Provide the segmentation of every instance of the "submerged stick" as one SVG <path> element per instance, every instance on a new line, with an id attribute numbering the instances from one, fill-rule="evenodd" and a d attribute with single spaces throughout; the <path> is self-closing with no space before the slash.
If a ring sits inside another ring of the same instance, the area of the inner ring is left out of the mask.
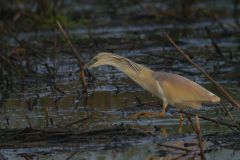
<path id="1" fill-rule="evenodd" d="M 224 103 L 222 103 L 222 105 L 229 116 L 238 129 L 240 130 L 240 127 L 239 126 L 233 118 L 232 116 L 226 107 Z"/>
<path id="2" fill-rule="evenodd" d="M 65 92 L 58 87 L 56 86 L 58 85 L 54 84 L 54 88 L 63 94 L 67 94 Z"/>
<path id="3" fill-rule="evenodd" d="M 185 148 L 186 147 L 181 147 L 172 145 L 160 144 L 158 144 L 158 146 L 162 146 L 168 148 L 180 149 L 187 152 L 192 152 L 193 150 Z"/>
<path id="4" fill-rule="evenodd" d="M 16 69 L 10 62 L 10 61 L 1 55 L 0 54 L 0 58 L 4 61 L 15 71 L 21 76 L 24 81 L 28 83 L 28 82 L 25 78 L 19 71 L 19 70 Z"/>
<path id="5" fill-rule="evenodd" d="M 77 53 L 72 44 L 65 33 L 60 23 L 57 21 L 57 24 L 65 38 L 70 46 L 72 50 L 77 58 L 79 62 L 79 67 L 82 68 L 82 61 L 80 57 Z M 84 76 L 84 72 L 82 71 L 81 70 L 81 75 L 83 82 L 84 87 L 86 91 L 86 95 L 87 93 L 87 88 L 86 81 Z"/>
<path id="6" fill-rule="evenodd" d="M 7 30 L 3 32 L 6 32 L 15 39 L 15 41 L 19 43 L 19 45 L 23 47 L 27 50 L 27 49 L 31 51 L 32 52 L 39 54 L 37 55 L 41 55 L 41 56 L 46 58 L 46 56 L 39 52 L 34 51 L 33 48 L 32 48 L 25 42 L 20 41 L 11 31 Z"/>
<path id="7" fill-rule="evenodd" d="M 0 155 L 3 160 L 5 160 L 6 159 L 7 160 L 2 153 L 0 151 Z"/>
<path id="8" fill-rule="evenodd" d="M 206 120 L 210 121 L 224 125 L 231 127 L 237 127 L 235 125 L 226 123 L 224 122 L 222 122 L 209 118 L 199 115 L 198 116 L 198 117 L 203 119 Z M 189 112 L 181 110 L 178 112 L 182 113 L 187 114 L 194 116 L 196 116 L 196 114 Z"/>
<path id="9" fill-rule="evenodd" d="M 65 125 L 63 128 L 65 128 L 78 123 L 86 120 L 92 117 L 93 116 L 89 116 L 85 118 L 83 118 L 75 122 Z"/>
<path id="10" fill-rule="evenodd" d="M 141 104 L 141 102 L 139 98 L 137 97 L 136 97 L 138 104 Z"/>
<path id="11" fill-rule="evenodd" d="M 55 29 L 55 33 L 54 44 L 54 50 L 53 55 L 54 67 L 54 71 L 53 76 L 54 74 L 54 82 L 55 84 L 56 74 L 56 62 L 55 64 L 56 58 L 56 54 L 57 40 L 57 29 Z"/>
<path id="12" fill-rule="evenodd" d="M 229 22 L 226 22 L 224 23 L 231 27 L 235 29 L 240 30 L 240 27 L 237 26 Z"/>
<path id="13" fill-rule="evenodd" d="M 238 18 L 238 6 L 239 0 L 234 0 L 234 7 L 233 16 L 237 25 L 240 26 L 240 24 Z"/>
<path id="14" fill-rule="evenodd" d="M 8 30 L 6 30 L 7 33 L 14 38 L 16 42 L 18 42 L 21 46 L 25 46 L 24 45 L 12 32 Z"/>
<path id="15" fill-rule="evenodd" d="M 52 74 L 52 72 L 47 63 L 44 64 L 49 73 Z"/>
<path id="16" fill-rule="evenodd" d="M 224 30 L 225 33 L 227 33 L 227 31 L 225 27 L 223 26 L 218 17 L 216 13 L 213 13 L 213 15 L 215 19 L 218 23 L 220 27 Z"/>
<path id="17" fill-rule="evenodd" d="M 2 49 L 2 53 L 0 54 L 3 54 L 4 50 L 4 44 L 5 46 L 4 41 L 4 36 L 3 23 L 4 22 L 0 21 L 0 32 L 2 33 L 1 38 L 2 47 L 1 45 Z M 2 67 L 2 62 L 1 65 Z M 1 61 L 0 60 L 0 62 L 1 62 Z"/>
<path id="18" fill-rule="evenodd" d="M 198 134 L 198 132 L 191 119 L 191 118 L 188 113 L 186 114 L 188 119 L 192 126 L 196 134 Z M 201 141 L 203 141 L 203 138 L 201 136 Z"/>
<path id="19" fill-rule="evenodd" d="M 128 155 L 126 160 L 129 160 L 130 156 L 133 152 L 134 148 L 134 145 Z"/>
<path id="20" fill-rule="evenodd" d="M 212 36 L 212 34 L 208 26 L 205 27 L 205 28 L 207 32 L 210 39 L 211 39 L 212 43 L 214 46 L 218 54 L 223 58 L 225 57 L 223 55 L 222 52 L 219 47 L 215 41 Z"/>
<path id="21" fill-rule="evenodd" d="M 32 128 L 28 115 L 26 115 L 26 118 L 29 125 L 29 128 Z"/>
<path id="22" fill-rule="evenodd" d="M 73 156 L 79 152 L 79 150 L 76 150 L 74 153 L 69 156 L 66 160 L 68 160 L 72 158 Z"/>
<path id="23" fill-rule="evenodd" d="M 32 160 L 32 158 L 31 158 L 26 154 L 19 154 L 20 156 L 25 158 L 27 160 Z"/>
<path id="24" fill-rule="evenodd" d="M 238 104 L 226 91 L 215 81 L 205 72 L 192 61 L 184 52 L 180 50 L 180 49 L 167 34 L 164 32 L 165 35 L 168 39 L 181 54 L 194 66 L 205 75 L 208 79 L 222 91 L 232 102 L 239 110 L 240 108 L 240 106 Z"/>
<path id="25" fill-rule="evenodd" d="M 188 119 L 191 124 L 193 129 L 194 129 L 194 130 L 197 135 L 197 130 L 192 121 L 188 113 L 186 114 Z"/>
<path id="26" fill-rule="evenodd" d="M 46 107 L 46 126 L 48 129 L 48 107 Z"/>
<path id="27" fill-rule="evenodd" d="M 201 155 L 201 159 L 204 160 L 206 160 L 204 153 L 202 142 L 202 139 L 200 131 L 200 127 L 199 122 L 198 115 L 194 116 L 196 117 L 197 131 L 197 134 L 198 138 L 200 151 Z"/>

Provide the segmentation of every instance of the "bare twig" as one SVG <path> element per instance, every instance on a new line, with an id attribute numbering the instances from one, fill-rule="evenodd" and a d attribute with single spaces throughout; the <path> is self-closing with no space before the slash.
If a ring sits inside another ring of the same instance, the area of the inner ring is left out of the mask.
<path id="1" fill-rule="evenodd" d="M 75 154 L 79 152 L 79 150 L 76 150 L 74 153 L 69 156 L 66 160 L 68 160 L 72 158 Z"/>
<path id="2" fill-rule="evenodd" d="M 30 50 L 30 51 L 38 54 L 41 55 L 41 56 L 46 58 L 46 56 L 41 53 L 37 52 L 31 48 L 31 47 L 26 44 L 28 43 L 24 43 L 17 38 L 11 31 L 7 30 L 3 32 L 6 32 L 15 39 L 15 41 L 19 43 L 19 45 L 23 47 L 27 50 L 27 49 Z"/>
<path id="3" fill-rule="evenodd" d="M 166 56 L 166 59 L 171 60 L 176 60 L 182 62 L 189 62 L 185 59 L 182 59 L 174 57 L 172 57 L 168 56 L 167 58 Z M 164 56 L 157 54 L 152 53 L 148 53 L 149 55 L 158 57 L 163 58 L 164 58 Z"/>
<path id="4" fill-rule="evenodd" d="M 239 144 L 240 144 L 240 142 L 237 142 L 233 143 L 225 145 L 220 145 L 223 147 L 228 147 L 233 146 Z"/>
<path id="5" fill-rule="evenodd" d="M 57 21 L 57 24 L 65 38 L 70 46 L 72 50 L 77 58 L 78 59 L 80 68 L 82 68 L 82 61 L 80 57 L 77 53 L 72 44 L 65 33 L 60 23 Z M 86 81 L 84 76 L 84 72 L 82 71 L 81 71 L 81 75 L 83 82 L 84 87 L 86 91 L 86 95 L 87 93 L 87 88 Z"/>
<path id="6" fill-rule="evenodd" d="M 186 147 L 181 147 L 172 145 L 160 144 L 158 144 L 158 146 L 162 146 L 168 148 L 180 149 L 184 151 L 190 152 L 194 151 L 193 150 L 185 148 Z"/>
<path id="7" fill-rule="evenodd" d="M 1 159 L 3 160 L 7 160 L 7 158 L 5 158 L 3 154 L 0 152 Z"/>
<path id="8" fill-rule="evenodd" d="M 82 62 L 81 58 L 80 57 L 77 53 L 72 44 L 65 33 L 60 23 L 57 21 L 57 24 L 65 38 L 70 46 L 75 55 L 80 62 Z"/>
<path id="9" fill-rule="evenodd" d="M 62 128 L 65 128 L 78 123 L 86 120 L 92 117 L 93 116 L 89 116 L 85 118 L 83 118 L 75 122 L 68 124 Z"/>
<path id="10" fill-rule="evenodd" d="M 28 115 L 26 115 L 26 118 L 29 125 L 29 128 L 32 128 L 31 125 Z"/>
<path id="11" fill-rule="evenodd" d="M 4 61 L 7 62 L 8 65 L 21 76 L 24 81 L 28 83 L 28 82 L 22 74 L 10 63 L 10 61 L 1 55 L 0 54 L 0 58 Z"/>
<path id="12" fill-rule="evenodd" d="M 48 129 L 48 107 L 46 107 L 46 126 Z"/>
<path id="13" fill-rule="evenodd" d="M 134 149 L 134 145 L 128 155 L 127 159 L 125 160 L 129 160 L 130 156 L 132 153 Z"/>
<path id="14" fill-rule="evenodd" d="M 237 127 L 235 125 L 226 123 L 225 122 L 221 122 L 214 119 L 209 118 L 199 115 L 198 116 L 198 117 L 203 119 L 206 120 L 210 121 L 224 125 L 231 127 Z M 187 114 L 194 116 L 196 116 L 196 114 L 189 112 L 181 110 L 178 112 L 182 113 Z"/>
<path id="15" fill-rule="evenodd" d="M 237 26 L 230 23 L 230 22 L 226 22 L 224 23 L 235 29 L 240 30 L 240 27 Z"/>
<path id="16" fill-rule="evenodd" d="M 19 40 L 17 38 L 11 31 L 7 30 L 6 31 L 7 33 L 14 38 L 16 42 L 17 42 L 22 46 L 24 46 L 24 44 Z"/>
<path id="17" fill-rule="evenodd" d="M 206 160 L 204 153 L 202 142 L 202 139 L 200 131 L 200 127 L 199 122 L 198 115 L 194 116 L 196 117 L 197 131 L 197 134 L 198 138 L 200 151 L 201 155 L 201 159 L 204 160 Z"/>
<path id="18" fill-rule="evenodd" d="M 54 84 L 54 88 L 63 94 L 66 94 L 66 92 L 65 92 L 59 88 L 56 84 Z"/>
<path id="19" fill-rule="evenodd" d="M 137 97 L 136 97 L 138 104 L 141 104 L 141 102 L 139 98 Z"/>
<path id="20" fill-rule="evenodd" d="M 240 24 L 238 20 L 238 12 L 237 14 L 238 10 L 237 11 L 239 0 L 234 0 L 234 7 L 233 16 L 237 25 L 239 26 Z"/>
<path id="21" fill-rule="evenodd" d="M 27 160 L 33 160 L 26 154 L 20 154 L 20 156 L 25 158 Z"/>
<path id="22" fill-rule="evenodd" d="M 2 52 L 5 52 L 4 51 L 4 36 L 3 23 L 4 22 L 0 21 L 0 30 L 2 33 L 1 39 L 2 47 L 1 45 L 2 49 Z M 2 54 L 4 53 L 1 53 L 1 55 Z"/>
<path id="23" fill-rule="evenodd" d="M 239 132 L 231 127 L 229 127 L 230 129 L 237 133 Z"/>
<path id="24" fill-rule="evenodd" d="M 57 29 L 55 29 L 55 33 L 54 46 L 53 58 L 54 64 L 54 74 L 53 72 L 54 78 L 54 82 L 55 84 L 56 74 L 56 66 L 55 61 L 56 57 L 56 53 L 57 39 Z"/>
<path id="25" fill-rule="evenodd" d="M 46 63 L 44 64 L 49 73 L 52 74 L 52 72 L 48 65 L 48 63 Z"/>
<path id="26" fill-rule="evenodd" d="M 205 72 L 199 67 L 189 58 L 187 56 L 184 52 L 180 50 L 180 49 L 172 40 L 168 35 L 164 32 L 165 35 L 168 39 L 181 54 L 194 66 L 206 76 L 209 80 L 221 90 L 238 109 L 240 109 L 240 106 L 238 104 L 226 91 L 215 81 Z"/>
<path id="27" fill-rule="evenodd" d="M 220 21 L 216 13 L 213 13 L 213 15 L 215 19 L 218 23 L 221 28 L 222 28 L 225 33 L 227 32 L 227 31 Z"/>
<path id="28" fill-rule="evenodd" d="M 186 115 L 188 119 L 191 124 L 193 129 L 194 129 L 194 130 L 197 135 L 197 130 L 192 121 L 188 113 Z"/>
<path id="29" fill-rule="evenodd" d="M 69 32 L 68 31 L 68 30 L 65 24 L 61 22 L 63 24 L 63 28 L 64 27 L 68 37 L 71 43 L 72 39 Z"/>
<path id="30" fill-rule="evenodd" d="M 240 131 L 240 127 L 239 126 L 233 118 L 232 116 L 226 107 L 224 103 L 222 103 L 223 106 L 225 110 L 229 116 L 232 120 L 233 122 Z"/>
<path id="31" fill-rule="evenodd" d="M 192 126 L 196 134 L 198 134 L 198 132 L 191 119 L 191 118 L 188 113 L 186 114 L 188 119 Z M 203 141 L 203 138 L 201 136 L 201 141 Z"/>
<path id="32" fill-rule="evenodd" d="M 223 58 L 225 57 L 223 55 L 222 52 L 219 47 L 215 41 L 212 36 L 212 34 L 208 26 L 205 26 L 206 32 L 207 30 L 208 35 L 212 42 L 212 43 L 216 49 L 217 53 Z"/>

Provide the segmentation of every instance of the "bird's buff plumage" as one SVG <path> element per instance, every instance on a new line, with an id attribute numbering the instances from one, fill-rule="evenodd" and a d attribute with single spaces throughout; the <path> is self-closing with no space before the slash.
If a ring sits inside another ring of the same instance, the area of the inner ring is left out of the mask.
<path id="1" fill-rule="evenodd" d="M 212 102 L 216 103 L 220 102 L 220 98 L 196 83 L 184 77 L 175 74 L 164 72 L 155 72 L 148 68 L 142 65 L 136 63 L 124 57 L 115 54 L 109 53 L 100 53 L 95 56 L 92 60 L 81 69 L 79 71 L 89 68 L 94 67 L 105 65 L 109 65 L 113 66 L 117 68 L 123 72 L 142 87 L 154 95 L 163 100 L 163 110 L 161 114 L 143 111 L 132 116 L 131 118 L 137 117 L 148 114 L 159 116 L 161 117 L 164 116 L 166 106 L 169 104 L 173 107 L 180 109 L 192 108 L 199 109 L 202 102 Z M 180 115 L 180 120 L 183 120 L 181 114 Z"/>

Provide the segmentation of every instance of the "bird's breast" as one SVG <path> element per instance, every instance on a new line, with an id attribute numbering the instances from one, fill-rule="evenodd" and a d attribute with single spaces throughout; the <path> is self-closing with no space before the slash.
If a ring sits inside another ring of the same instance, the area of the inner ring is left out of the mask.
<path id="1" fill-rule="evenodd" d="M 136 76 L 129 76 L 130 78 L 146 90 L 159 98 L 163 100 L 165 100 L 164 94 L 162 89 L 159 83 L 158 82 L 158 81 L 152 79 L 147 76 L 138 75 Z"/>

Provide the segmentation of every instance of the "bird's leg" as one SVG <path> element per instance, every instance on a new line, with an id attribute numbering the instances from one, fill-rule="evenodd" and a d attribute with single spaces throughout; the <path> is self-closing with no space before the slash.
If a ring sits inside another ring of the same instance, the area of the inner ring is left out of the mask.
<path id="1" fill-rule="evenodd" d="M 167 137 L 167 133 L 166 132 L 165 127 L 158 127 L 161 128 L 162 132 L 163 132 L 165 137 Z"/>
<path id="2" fill-rule="evenodd" d="M 180 132 L 182 132 L 182 127 L 183 121 L 180 121 L 180 124 L 178 132 L 182 133 Z"/>
<path id="3" fill-rule="evenodd" d="M 149 118 L 150 117 L 146 116 L 146 114 L 151 115 L 158 116 L 159 117 L 163 117 L 165 113 L 166 104 L 165 106 L 164 104 L 163 109 L 161 114 L 159 114 L 151 112 L 143 111 L 133 115 L 131 118 L 132 119 L 136 117 L 138 117 L 134 120 L 136 120 L 142 115 L 144 115 Z"/>
<path id="4" fill-rule="evenodd" d="M 179 114 L 179 117 L 180 121 L 184 121 L 183 120 L 182 114 L 179 112 L 180 110 L 180 109 L 176 109 L 178 110 Z"/>

